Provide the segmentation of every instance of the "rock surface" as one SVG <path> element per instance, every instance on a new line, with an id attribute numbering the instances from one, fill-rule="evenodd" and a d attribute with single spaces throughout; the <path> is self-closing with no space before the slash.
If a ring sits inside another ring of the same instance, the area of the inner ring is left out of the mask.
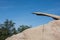
<path id="1" fill-rule="evenodd" d="M 17 34 L 7 38 L 6 40 L 60 40 L 60 20 L 55 20 L 53 21 L 52 21 L 46 24 L 44 24 L 35 28 L 31 28 L 26 30 L 21 33 Z"/>

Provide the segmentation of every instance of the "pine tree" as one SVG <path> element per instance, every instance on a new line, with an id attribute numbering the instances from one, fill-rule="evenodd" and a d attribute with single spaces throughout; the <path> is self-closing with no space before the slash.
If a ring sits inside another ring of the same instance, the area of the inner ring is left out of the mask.
<path id="1" fill-rule="evenodd" d="M 21 32 L 29 28 L 31 28 L 31 26 L 23 25 L 22 25 L 18 28 L 18 32 Z"/>
<path id="2" fill-rule="evenodd" d="M 0 24 L 0 40 L 5 40 L 7 37 L 12 36 L 12 35 L 17 33 L 17 32 L 14 26 L 16 24 L 10 20 L 9 22 L 8 18 L 3 24 Z"/>

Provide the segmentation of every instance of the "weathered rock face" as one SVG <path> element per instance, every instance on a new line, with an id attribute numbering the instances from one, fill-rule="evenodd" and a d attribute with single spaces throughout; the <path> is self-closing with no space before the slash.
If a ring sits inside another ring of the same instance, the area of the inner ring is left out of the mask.
<path id="1" fill-rule="evenodd" d="M 24 31 L 23 32 L 16 35 L 14 35 L 10 37 L 9 37 L 5 40 L 60 40 L 60 20 L 56 20 L 52 21 L 48 23 L 35 28 L 31 28 Z"/>

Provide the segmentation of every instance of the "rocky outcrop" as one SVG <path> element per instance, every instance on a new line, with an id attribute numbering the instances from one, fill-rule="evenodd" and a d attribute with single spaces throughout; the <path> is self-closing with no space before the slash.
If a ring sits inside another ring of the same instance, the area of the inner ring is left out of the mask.
<path id="1" fill-rule="evenodd" d="M 12 36 L 7 38 L 6 40 L 60 40 L 60 20 L 55 20 L 53 21 L 52 21 L 46 24 L 41 25 L 35 28 L 31 28 L 24 31 L 23 32 L 16 35 L 14 35 Z"/>
<path id="2" fill-rule="evenodd" d="M 53 18 L 55 20 L 60 20 L 60 16 L 55 15 L 46 13 L 40 12 L 35 12 L 32 14 L 35 14 L 41 16 L 45 16 Z"/>

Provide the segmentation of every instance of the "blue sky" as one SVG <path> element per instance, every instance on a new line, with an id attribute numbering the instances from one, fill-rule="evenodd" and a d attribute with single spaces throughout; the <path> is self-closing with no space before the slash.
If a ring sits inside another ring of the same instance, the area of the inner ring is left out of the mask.
<path id="1" fill-rule="evenodd" d="M 46 17 L 37 16 L 32 14 L 32 12 L 44 12 L 53 14 L 60 15 L 60 0 L 0 0 L 0 23 L 4 22 L 7 18 L 8 19 L 11 20 L 16 23 L 16 29 L 18 25 L 23 25 L 21 24 L 26 25 L 32 25 L 33 27 L 38 26 L 42 24 L 44 24 L 52 20 L 52 18 Z"/>

